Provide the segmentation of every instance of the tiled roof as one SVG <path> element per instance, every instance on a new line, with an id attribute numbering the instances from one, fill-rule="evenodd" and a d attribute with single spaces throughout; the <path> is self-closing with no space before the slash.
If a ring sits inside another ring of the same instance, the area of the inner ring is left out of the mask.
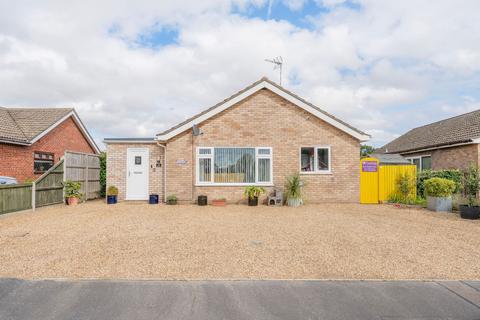
<path id="1" fill-rule="evenodd" d="M 71 108 L 6 108 L 0 107 L 0 140 L 7 142 L 28 144 L 36 137 L 42 133 L 58 121 L 74 110 Z"/>
<path id="2" fill-rule="evenodd" d="M 480 138 L 480 109 L 472 112 L 464 114 L 412 129 L 406 133 L 381 148 L 382 151 L 390 153 L 401 153 L 429 148 L 433 148 L 455 144 L 471 142 L 473 139 Z"/>

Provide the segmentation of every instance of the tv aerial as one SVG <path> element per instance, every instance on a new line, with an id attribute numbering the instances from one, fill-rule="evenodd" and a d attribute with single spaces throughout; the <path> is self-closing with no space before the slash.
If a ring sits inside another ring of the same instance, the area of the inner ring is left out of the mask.
<path id="1" fill-rule="evenodd" d="M 274 68 L 273 70 L 279 69 L 279 79 L 280 79 L 279 83 L 281 86 L 282 82 L 282 76 L 283 58 L 280 56 L 279 56 L 272 59 L 265 59 L 265 61 L 270 63 L 274 64 Z"/>

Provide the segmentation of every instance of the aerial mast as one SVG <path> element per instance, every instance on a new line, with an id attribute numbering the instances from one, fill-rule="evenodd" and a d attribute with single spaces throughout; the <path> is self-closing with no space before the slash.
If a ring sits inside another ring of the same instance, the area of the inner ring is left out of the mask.
<path id="1" fill-rule="evenodd" d="M 283 58 L 280 56 L 277 57 L 272 59 L 265 59 L 265 61 L 270 63 L 274 64 L 274 70 L 279 69 L 279 83 L 281 86 L 282 82 L 282 76 Z"/>

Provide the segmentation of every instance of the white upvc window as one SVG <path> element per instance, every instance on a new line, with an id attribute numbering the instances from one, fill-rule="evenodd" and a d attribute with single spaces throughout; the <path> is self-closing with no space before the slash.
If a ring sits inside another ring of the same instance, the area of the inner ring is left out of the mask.
<path id="1" fill-rule="evenodd" d="M 240 185 L 261 185 L 268 186 L 273 184 L 273 160 L 271 147 L 197 147 L 196 152 L 196 185 L 223 185 L 227 186 Z"/>
<path id="2" fill-rule="evenodd" d="M 300 147 L 300 174 L 331 174 L 331 150 L 330 146 L 306 146 L 304 147 Z"/>
<path id="3" fill-rule="evenodd" d="M 416 165 L 417 167 L 417 171 L 427 170 L 432 168 L 431 157 L 431 155 L 421 155 L 423 156 L 410 157 L 406 157 L 406 161 L 407 160 L 411 163 Z"/>

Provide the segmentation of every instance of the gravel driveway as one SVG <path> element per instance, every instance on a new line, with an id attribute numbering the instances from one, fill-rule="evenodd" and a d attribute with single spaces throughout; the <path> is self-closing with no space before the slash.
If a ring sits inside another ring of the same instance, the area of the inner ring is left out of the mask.
<path id="1" fill-rule="evenodd" d="M 0 217 L 0 277 L 37 278 L 193 279 L 480 279 L 480 221 L 461 220 L 455 214 L 439 214 L 417 209 L 400 209 L 385 205 L 332 204 L 308 205 L 295 209 L 284 207 L 250 207 L 238 205 L 223 207 L 199 207 L 191 205 L 167 206 L 161 205 L 153 206 L 141 203 L 124 203 L 108 206 L 98 200 L 74 207 L 57 206 Z"/>

